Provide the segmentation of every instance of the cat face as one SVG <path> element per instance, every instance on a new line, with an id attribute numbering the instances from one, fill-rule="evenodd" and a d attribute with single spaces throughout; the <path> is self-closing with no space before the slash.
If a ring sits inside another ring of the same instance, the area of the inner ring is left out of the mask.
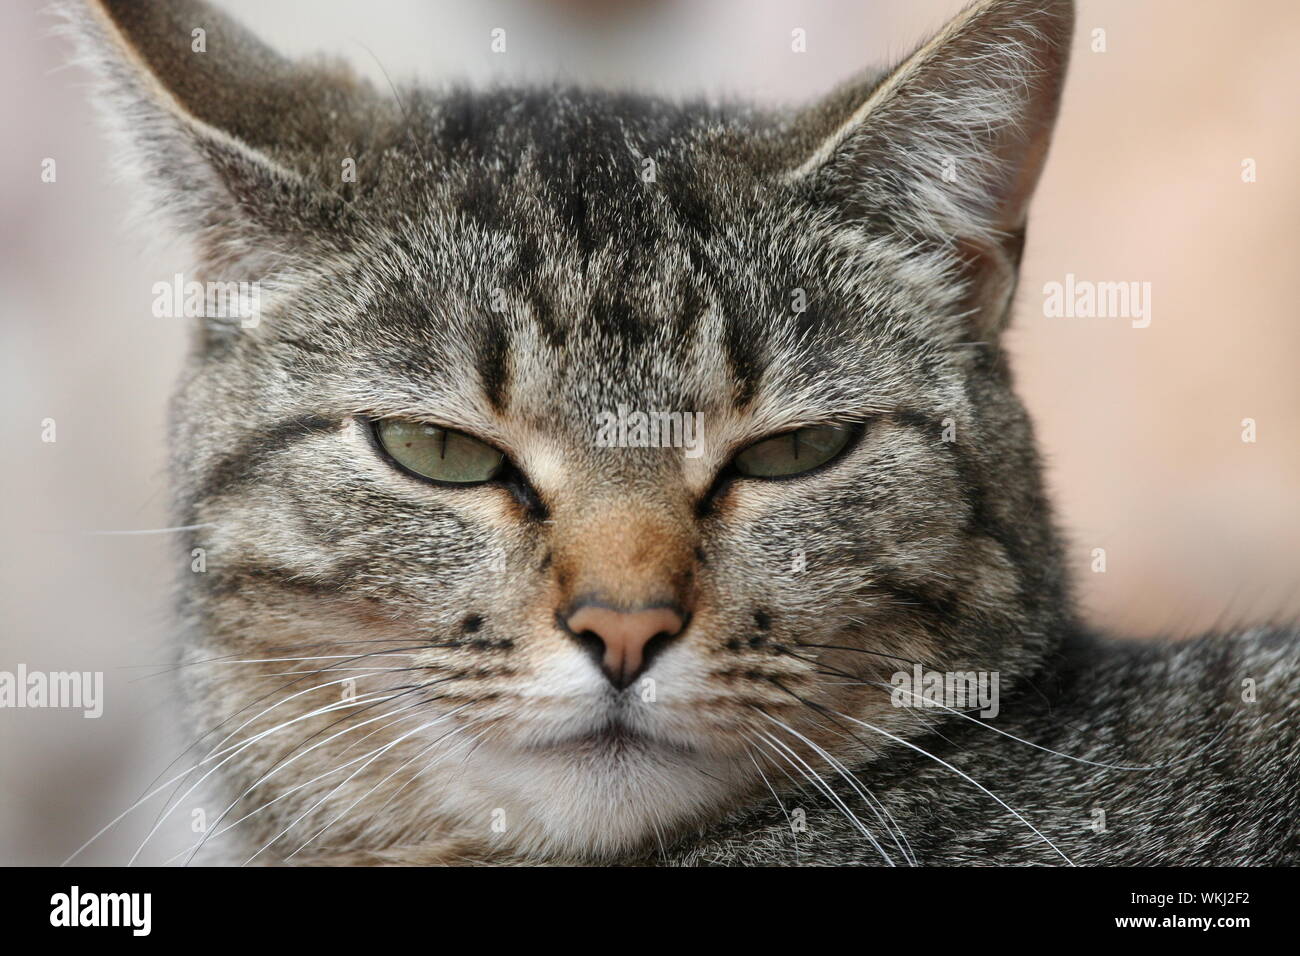
<path id="1" fill-rule="evenodd" d="M 224 726 L 234 793 L 257 812 L 250 833 L 330 829 L 330 843 L 371 848 L 419 843 L 435 832 L 465 832 L 515 852 L 599 856 L 630 850 L 767 788 L 869 760 L 924 724 L 890 700 L 890 674 L 906 668 L 1005 670 L 1004 687 L 1038 658 L 1065 600 L 1030 436 L 995 338 L 1006 314 L 1025 211 L 1056 103 L 1070 25 L 1069 4 L 980 3 L 890 75 L 861 80 L 793 119 L 560 89 L 434 95 L 415 90 L 393 105 L 348 80 L 314 78 L 321 100 L 266 126 L 188 86 L 165 106 L 142 97 L 135 65 L 111 58 L 125 44 L 167 81 L 164 48 L 187 14 L 107 3 L 89 24 L 115 93 L 187 151 L 189 182 L 156 196 L 196 237 L 209 274 L 265 283 L 257 323 L 208 327 L 176 405 L 173 447 L 181 515 L 208 567 L 186 583 L 188 690 L 201 729 Z M 356 181 L 330 182 L 341 156 L 355 160 Z M 209 82 L 240 85 L 233 67 Z M 935 89 L 961 93 L 939 107 Z"/>

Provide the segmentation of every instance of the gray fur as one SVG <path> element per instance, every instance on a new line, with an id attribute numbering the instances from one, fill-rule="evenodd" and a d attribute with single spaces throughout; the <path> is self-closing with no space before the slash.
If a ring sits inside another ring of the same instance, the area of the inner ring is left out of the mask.
<path id="1" fill-rule="evenodd" d="M 1295 862 L 1296 698 L 1300 685 L 1294 633 L 1259 630 L 1170 646 L 1109 644 L 1086 634 L 1076 618 L 1031 433 L 996 336 L 1007 320 L 1027 211 L 1059 99 L 1074 14 L 1070 0 L 984 0 L 894 72 L 864 77 L 792 115 L 564 88 L 377 92 L 337 67 L 291 65 L 204 4 L 103 1 L 69 9 L 81 53 L 94 67 L 126 161 L 144 175 L 150 204 L 195 245 L 199 276 L 261 282 L 271 291 L 256 329 L 212 321 L 200 333 L 173 412 L 178 524 L 202 526 L 183 545 L 207 549 L 208 572 L 184 580 L 186 707 L 229 801 L 237 857 L 323 862 L 656 861 L 680 863 Z M 694 603 L 691 627 L 655 661 L 656 701 L 616 695 L 553 620 L 557 603 L 613 567 L 630 579 L 652 566 Z M 473 489 L 436 488 L 396 472 L 374 451 L 365 420 L 390 417 L 445 423 L 507 449 L 527 481 Z M 724 480 L 733 452 L 778 431 L 830 421 L 863 423 L 862 437 L 835 466 L 789 483 Z M 998 671 L 1002 714 L 988 722 L 891 705 L 889 675 L 917 660 L 936 670 Z M 594 447 L 593 415 L 620 405 L 703 413 L 710 444 L 695 461 L 671 449 Z M 557 747 L 557 741 L 616 725 L 655 739 Z M 202 59 L 187 53 L 193 25 L 209 31 Z M 360 702 L 341 700 L 337 681 L 356 675 Z M 785 811 L 806 809 L 808 831 L 792 833 Z M 356 160 L 357 183 L 340 181 L 343 159 Z"/>

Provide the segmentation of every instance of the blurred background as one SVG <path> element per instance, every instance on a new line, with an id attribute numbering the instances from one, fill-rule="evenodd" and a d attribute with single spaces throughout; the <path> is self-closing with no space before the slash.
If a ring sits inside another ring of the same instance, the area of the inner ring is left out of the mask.
<path id="1" fill-rule="evenodd" d="M 1179 637 L 1221 625 L 1300 616 L 1300 325 L 1296 289 L 1300 212 L 1300 5 L 1284 0 L 1080 0 L 1080 21 L 1061 123 L 1031 220 L 1016 321 L 1009 340 L 1023 394 L 1035 419 L 1087 616 L 1097 626 L 1133 638 Z M 0 669 L 105 671 L 106 714 L 90 721 L 78 711 L 0 710 L 0 864 L 58 863 L 134 800 L 181 749 L 165 678 L 153 676 L 170 660 L 168 606 L 176 559 L 165 535 L 92 533 L 166 527 L 165 408 L 187 338 L 187 320 L 153 318 L 151 284 L 189 265 L 172 247 L 126 227 L 129 191 L 112 176 L 106 145 L 86 99 L 87 81 L 41 0 L 0 3 L 0 131 L 0 372 L 3 466 L 0 470 Z M 565 78 L 676 93 L 703 92 L 783 104 L 807 101 L 864 66 L 895 60 L 962 6 L 961 0 L 476 0 L 472 3 L 419 0 L 217 0 L 285 53 L 336 52 L 372 78 Z M 1084 280 L 1151 282 L 1152 322 L 1140 330 L 1125 319 L 1045 318 L 1042 287 L 1071 273 Z M 152 810 L 112 831 L 81 859 L 124 863 L 154 823 Z M 161 860 L 186 842 L 189 820 L 182 821 L 145 857 Z M 506 54 L 490 53 L 490 33 L 505 28 Z M 57 182 L 40 181 L 45 158 L 56 159 Z M 806 30 L 807 53 L 792 52 L 794 29 Z M 57 442 L 42 442 L 43 420 L 55 419 Z M 1254 419 L 1257 441 L 1242 442 L 1242 420 Z M 1092 570 L 1096 548 L 1106 549 L 1106 572 Z M 1243 182 L 1243 161 L 1253 160 L 1257 181 Z"/>

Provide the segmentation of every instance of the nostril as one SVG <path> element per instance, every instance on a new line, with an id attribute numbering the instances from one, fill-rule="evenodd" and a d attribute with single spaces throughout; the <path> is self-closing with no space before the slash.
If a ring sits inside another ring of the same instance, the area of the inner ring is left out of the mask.
<path id="1" fill-rule="evenodd" d="M 649 606 L 627 610 L 589 601 L 580 605 L 567 615 L 560 615 L 561 626 L 596 659 L 609 680 L 619 689 L 624 688 L 647 667 L 652 659 L 685 628 L 685 615 L 673 605 Z"/>
<path id="2" fill-rule="evenodd" d="M 665 631 L 660 631 L 651 637 L 642 650 L 642 659 L 640 672 L 647 670 L 662 650 L 668 646 L 681 630 L 671 634 Z"/>
<path id="3" fill-rule="evenodd" d="M 577 642 L 587 651 L 598 666 L 602 664 L 605 653 L 605 644 L 599 635 L 589 629 L 579 632 L 570 632 Z"/>

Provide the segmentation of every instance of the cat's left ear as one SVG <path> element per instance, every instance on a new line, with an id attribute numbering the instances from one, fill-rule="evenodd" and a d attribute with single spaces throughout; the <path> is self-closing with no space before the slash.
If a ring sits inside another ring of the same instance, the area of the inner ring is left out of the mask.
<path id="1" fill-rule="evenodd" d="M 909 238 L 938 243 L 951 250 L 967 289 L 966 307 L 980 339 L 995 338 L 1005 323 L 1019 263 L 1029 201 L 1043 167 L 1065 77 L 1074 23 L 1074 0 L 978 0 L 885 77 L 844 87 L 800 118 L 798 162 L 786 178 L 819 204 L 829 204 L 840 217 L 889 229 Z"/>

